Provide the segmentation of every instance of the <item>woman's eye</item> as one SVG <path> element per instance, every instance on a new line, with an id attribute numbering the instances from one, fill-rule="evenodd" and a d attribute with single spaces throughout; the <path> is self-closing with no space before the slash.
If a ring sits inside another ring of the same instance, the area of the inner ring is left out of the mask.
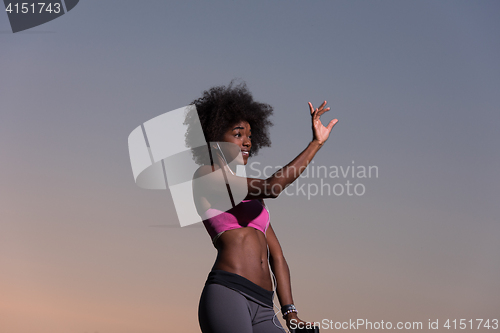
<path id="1" fill-rule="evenodd" d="M 238 133 L 234 135 L 237 137 L 240 137 L 241 135 L 242 134 Z"/>

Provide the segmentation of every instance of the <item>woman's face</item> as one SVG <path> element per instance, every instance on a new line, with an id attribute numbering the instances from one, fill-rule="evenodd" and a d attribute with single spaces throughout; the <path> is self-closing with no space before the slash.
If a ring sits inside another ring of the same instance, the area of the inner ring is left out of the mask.
<path id="1" fill-rule="evenodd" d="M 245 165 L 247 164 L 251 147 L 251 130 L 250 125 L 247 121 L 242 121 L 235 124 L 230 127 L 226 132 L 223 137 L 223 141 L 233 143 L 240 147 L 242 153 L 243 159 Z"/>

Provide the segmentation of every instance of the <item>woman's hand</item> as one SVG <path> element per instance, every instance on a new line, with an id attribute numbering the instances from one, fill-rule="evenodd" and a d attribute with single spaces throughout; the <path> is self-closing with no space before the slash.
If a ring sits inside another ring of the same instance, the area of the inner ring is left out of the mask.
<path id="1" fill-rule="evenodd" d="M 309 106 L 311 114 L 312 120 L 313 138 L 313 142 L 318 142 L 321 146 L 327 140 L 333 127 L 338 121 L 338 119 L 333 119 L 326 127 L 321 123 L 320 116 L 324 113 L 330 110 L 330 108 L 325 108 L 327 101 L 324 101 L 319 108 L 314 109 L 311 103 L 309 102 Z"/>
<path id="2" fill-rule="evenodd" d="M 298 328 L 313 328 L 314 324 L 311 322 L 306 322 L 298 318 L 297 314 L 292 312 L 285 317 L 286 324 L 289 330 Z"/>

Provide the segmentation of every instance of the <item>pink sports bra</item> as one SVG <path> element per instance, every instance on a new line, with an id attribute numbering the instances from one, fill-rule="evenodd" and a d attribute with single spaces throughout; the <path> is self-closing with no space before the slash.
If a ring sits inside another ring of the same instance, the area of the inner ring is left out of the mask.
<path id="1" fill-rule="evenodd" d="M 246 227 L 252 227 L 263 232 L 265 234 L 269 225 L 270 219 L 269 211 L 267 209 L 259 200 L 243 200 L 243 201 L 231 209 L 225 212 L 211 208 L 206 211 L 202 216 L 204 225 L 212 239 L 214 246 L 217 240 L 223 232 L 234 229 Z"/>

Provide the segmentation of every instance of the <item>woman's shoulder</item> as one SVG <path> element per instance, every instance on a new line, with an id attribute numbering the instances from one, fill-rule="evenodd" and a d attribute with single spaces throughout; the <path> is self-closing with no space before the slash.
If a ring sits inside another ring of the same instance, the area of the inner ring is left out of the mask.
<path id="1" fill-rule="evenodd" d="M 198 178 L 204 176 L 213 172 L 212 166 L 210 165 L 202 165 L 196 170 L 194 174 L 194 178 Z"/>

